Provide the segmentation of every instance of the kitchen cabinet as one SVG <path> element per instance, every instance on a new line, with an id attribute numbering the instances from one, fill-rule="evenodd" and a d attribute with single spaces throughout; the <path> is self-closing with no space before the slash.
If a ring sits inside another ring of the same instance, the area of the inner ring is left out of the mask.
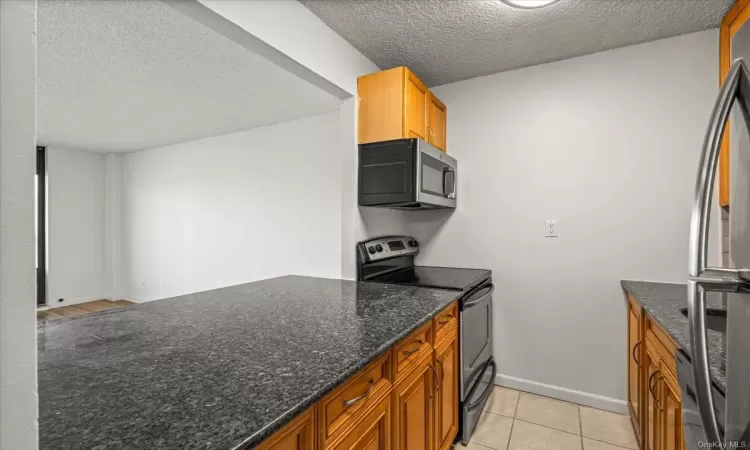
<path id="1" fill-rule="evenodd" d="M 661 417 L 661 424 L 660 429 L 663 435 L 662 439 L 663 449 L 670 449 L 682 450 L 685 446 L 683 435 L 682 412 L 681 408 L 679 384 L 676 378 L 667 370 L 665 370 L 661 379 L 662 383 L 662 400 L 660 413 Z"/>
<path id="2" fill-rule="evenodd" d="M 393 422 L 394 448 L 400 450 L 426 450 L 433 449 L 433 404 L 436 386 L 435 384 L 436 374 L 430 354 L 417 363 L 410 375 L 395 385 L 393 393 Z"/>
<path id="3" fill-rule="evenodd" d="M 746 28 L 745 24 L 750 16 L 750 0 L 736 0 L 723 19 L 720 26 L 719 80 L 723 84 L 732 61 L 739 57 L 750 58 L 750 48 L 748 40 L 750 36 L 750 29 Z M 719 201 L 721 206 L 729 206 L 730 168 L 730 153 L 731 139 L 730 126 L 728 125 L 725 130 L 722 142 L 719 164 Z"/>
<path id="4" fill-rule="evenodd" d="M 636 434 L 643 450 L 684 450 L 685 445 L 682 418 L 681 393 L 676 375 L 676 360 L 674 355 L 677 350 L 677 345 L 640 306 L 636 299 L 628 294 L 628 404 L 632 423 L 636 429 Z"/>
<path id="5" fill-rule="evenodd" d="M 451 448 L 458 431 L 458 412 L 459 408 L 458 375 L 459 362 L 458 357 L 458 329 L 454 323 L 451 330 L 446 331 L 446 338 L 436 343 L 434 354 L 434 363 L 438 376 L 438 388 L 435 394 L 434 408 L 435 414 L 435 449 L 440 450 L 447 450 Z"/>
<path id="6" fill-rule="evenodd" d="M 420 138 L 430 143 L 441 150 L 446 152 L 447 108 L 427 87 L 418 76 L 406 67 L 403 66 L 363 76 L 358 79 L 358 140 L 359 144 L 406 138 Z"/>
<path id="7" fill-rule="evenodd" d="M 628 392 L 628 406 L 633 427 L 636 434 L 636 438 L 640 440 L 641 420 L 641 385 L 642 379 L 641 374 L 642 370 L 640 365 L 643 360 L 643 348 L 642 344 L 643 332 L 641 318 L 641 307 L 635 302 L 629 299 L 628 302 Z"/>
<path id="8" fill-rule="evenodd" d="M 259 450 L 315 450 L 316 446 L 315 431 L 314 423 L 315 417 L 315 408 L 314 406 L 301 414 L 290 423 L 262 442 L 257 448 Z"/>
<path id="9" fill-rule="evenodd" d="M 646 389 L 643 393 L 645 397 L 645 409 L 643 417 L 643 432 L 645 444 L 644 447 L 647 450 L 660 450 L 658 431 L 660 426 L 659 420 L 660 418 L 657 403 L 660 397 L 659 386 L 655 381 L 659 374 L 659 359 L 647 343 L 645 355 L 645 373 L 647 377 Z"/>
<path id="10" fill-rule="evenodd" d="M 430 142 L 436 147 L 444 151 L 446 147 L 447 117 L 447 108 L 435 95 L 429 92 L 427 99 L 427 132 L 428 142 Z"/>
<path id="11" fill-rule="evenodd" d="M 330 449 L 335 450 L 364 449 L 362 450 L 389 450 L 392 448 L 391 441 L 391 407 L 390 396 L 385 396 L 374 409 L 370 411 L 360 423 L 346 434 L 341 440 L 329 447 Z"/>

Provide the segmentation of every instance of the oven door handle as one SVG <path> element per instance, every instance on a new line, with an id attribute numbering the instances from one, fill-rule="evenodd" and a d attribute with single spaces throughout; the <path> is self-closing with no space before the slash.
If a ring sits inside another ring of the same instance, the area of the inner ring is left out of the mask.
<path id="1" fill-rule="evenodd" d="M 477 380 L 472 388 L 467 394 L 466 398 L 469 399 L 475 394 L 475 392 L 482 383 L 480 381 L 486 372 L 486 367 L 492 366 L 492 374 L 486 390 L 475 402 L 473 402 L 466 406 L 466 410 L 470 411 L 474 410 L 478 408 L 482 405 L 492 392 L 494 387 L 494 379 L 495 379 L 497 370 L 495 361 L 492 359 L 485 365 L 485 369 Z"/>
<path id="2" fill-rule="evenodd" d="M 477 299 L 473 300 L 468 300 L 463 302 L 463 309 L 465 310 L 477 305 L 479 303 L 487 296 L 493 292 L 495 288 L 494 284 L 491 283 L 479 289 L 472 297 Z M 487 291 L 481 295 L 478 293 L 482 291 Z"/>

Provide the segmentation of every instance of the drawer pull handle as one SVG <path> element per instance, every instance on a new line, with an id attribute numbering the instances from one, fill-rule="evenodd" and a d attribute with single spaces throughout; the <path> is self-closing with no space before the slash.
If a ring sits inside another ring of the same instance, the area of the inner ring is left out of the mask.
<path id="1" fill-rule="evenodd" d="M 443 318 L 438 321 L 438 325 L 443 325 L 449 322 L 452 318 L 453 317 L 449 315 L 444 318 Z"/>
<path id="2" fill-rule="evenodd" d="M 636 364 L 636 365 L 640 367 L 640 362 L 638 358 L 637 357 L 637 350 L 641 344 L 641 343 L 640 339 L 634 346 L 633 348 L 632 355 L 633 359 Z"/>
<path id="3" fill-rule="evenodd" d="M 345 408 L 347 408 L 353 405 L 367 396 L 369 393 L 374 384 L 374 380 L 370 379 L 368 385 L 368 386 L 364 392 L 358 396 L 353 398 L 352 399 L 343 401 L 342 403 Z"/>
<path id="4" fill-rule="evenodd" d="M 423 343 L 423 341 L 422 340 L 418 340 L 414 342 L 419 346 L 413 350 L 404 350 L 403 353 L 404 356 L 408 356 L 417 352 L 418 352 L 421 347 Z"/>

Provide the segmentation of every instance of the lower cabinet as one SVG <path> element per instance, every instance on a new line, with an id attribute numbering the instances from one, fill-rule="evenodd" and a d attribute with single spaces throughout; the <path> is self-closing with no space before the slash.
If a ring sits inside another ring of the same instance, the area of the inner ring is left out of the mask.
<path id="1" fill-rule="evenodd" d="M 300 415 L 282 429 L 278 431 L 264 441 L 256 448 L 260 450 L 314 450 L 316 447 L 315 421 L 314 406 Z"/>
<path id="2" fill-rule="evenodd" d="M 393 420 L 394 448 L 401 450 L 428 450 L 433 448 L 433 407 L 436 385 L 436 371 L 432 363 L 432 354 L 428 356 L 418 363 L 411 374 L 394 386 L 393 397 L 394 409 Z"/>
<path id="3" fill-rule="evenodd" d="M 459 374 L 457 305 L 454 303 L 437 315 L 434 319 L 394 345 L 391 349 L 320 399 L 315 405 L 261 443 L 257 448 L 263 450 L 449 450 L 458 432 L 458 382 Z"/>
<path id="4" fill-rule="evenodd" d="M 664 372 L 662 380 L 662 407 L 660 411 L 661 421 L 660 429 L 663 435 L 662 439 L 663 445 L 662 449 L 677 449 L 681 450 L 685 448 L 679 385 L 677 379 L 670 372 Z"/>
<path id="5" fill-rule="evenodd" d="M 685 450 L 685 444 L 682 418 L 681 393 L 677 379 L 675 353 L 678 347 L 672 340 L 640 307 L 632 296 L 628 296 L 628 304 L 629 344 L 628 348 L 629 386 L 629 402 L 631 418 L 635 426 L 639 426 L 638 432 L 642 450 Z"/>
<path id="6" fill-rule="evenodd" d="M 659 385 L 655 382 L 660 370 L 659 360 L 647 342 L 646 347 L 646 355 L 644 367 L 646 371 L 646 388 L 644 393 L 646 398 L 644 402 L 645 408 L 642 424 L 642 434 L 644 438 L 645 449 L 654 450 L 661 448 L 658 441 L 658 430 L 660 426 L 659 419 L 659 410 L 657 406 L 660 396 Z"/>
<path id="7" fill-rule="evenodd" d="M 459 395 L 458 388 L 458 341 L 457 328 L 446 339 L 436 345 L 434 355 L 435 365 L 438 375 L 438 387 L 435 397 L 435 433 L 436 439 L 434 448 L 441 450 L 450 449 L 457 434 L 458 428 Z"/>
<path id="8" fill-rule="evenodd" d="M 346 433 L 343 439 L 329 448 L 335 450 L 357 449 L 368 450 L 389 450 L 392 448 L 391 423 L 391 400 L 390 396 L 386 396 L 380 401 L 376 407 L 363 418 L 361 422 L 350 431 Z"/>

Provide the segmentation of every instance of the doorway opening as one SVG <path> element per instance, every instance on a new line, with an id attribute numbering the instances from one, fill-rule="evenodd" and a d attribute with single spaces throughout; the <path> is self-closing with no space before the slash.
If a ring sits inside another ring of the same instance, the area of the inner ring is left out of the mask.
<path id="1" fill-rule="evenodd" d="M 35 194 L 36 205 L 35 212 L 36 252 L 37 290 L 36 302 L 37 306 L 45 306 L 47 303 L 47 212 L 47 179 L 46 156 L 46 147 L 40 146 L 36 146 L 36 153 Z"/>

